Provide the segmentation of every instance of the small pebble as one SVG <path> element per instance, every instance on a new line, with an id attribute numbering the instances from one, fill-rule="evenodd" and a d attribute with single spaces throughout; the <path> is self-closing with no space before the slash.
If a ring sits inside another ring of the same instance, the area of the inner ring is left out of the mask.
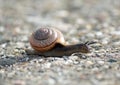
<path id="1" fill-rule="evenodd" d="M 94 64 L 92 61 L 86 61 L 85 65 L 88 67 Z"/>
<path id="2" fill-rule="evenodd" d="M 48 69 L 49 68 L 51 67 L 51 63 L 45 63 L 44 65 L 43 63 L 43 67 Z"/>
<path id="3" fill-rule="evenodd" d="M 71 60 L 67 60 L 65 63 L 65 65 L 72 65 L 73 63 L 73 61 Z"/>
<path id="4" fill-rule="evenodd" d="M 74 61 L 79 59 L 79 57 L 77 56 L 70 56 L 69 59 Z"/>
<path id="5" fill-rule="evenodd" d="M 118 61 L 114 59 L 109 59 L 108 62 L 113 63 Z"/>
<path id="6" fill-rule="evenodd" d="M 98 60 L 97 63 L 101 65 L 103 65 L 105 62 L 101 60 Z"/>

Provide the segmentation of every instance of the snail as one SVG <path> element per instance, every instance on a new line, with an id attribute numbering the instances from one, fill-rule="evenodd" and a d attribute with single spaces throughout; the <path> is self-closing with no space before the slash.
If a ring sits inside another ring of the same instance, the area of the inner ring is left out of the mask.
<path id="1" fill-rule="evenodd" d="M 71 45 L 67 45 L 64 38 L 63 34 L 58 30 L 54 28 L 50 27 L 42 27 L 36 30 L 36 31 L 32 33 L 29 39 L 29 40 L 31 47 L 35 50 L 33 51 L 29 51 L 26 53 L 31 54 L 36 54 L 44 56 L 69 56 L 74 53 L 80 52 L 81 53 L 89 53 L 90 51 L 89 46 L 88 48 L 88 43 L 83 43 Z"/>

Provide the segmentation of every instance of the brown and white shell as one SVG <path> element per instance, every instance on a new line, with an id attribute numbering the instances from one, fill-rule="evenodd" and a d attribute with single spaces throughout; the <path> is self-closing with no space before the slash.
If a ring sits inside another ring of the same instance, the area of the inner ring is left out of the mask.
<path id="1" fill-rule="evenodd" d="M 51 27 L 42 27 L 40 28 L 34 32 L 32 34 L 30 37 L 29 42 L 30 40 L 30 46 L 31 44 L 32 48 L 36 50 L 36 51 L 43 52 L 47 51 L 51 49 L 58 43 L 62 45 L 66 44 L 65 43 L 65 41 L 62 33 L 56 29 Z"/>

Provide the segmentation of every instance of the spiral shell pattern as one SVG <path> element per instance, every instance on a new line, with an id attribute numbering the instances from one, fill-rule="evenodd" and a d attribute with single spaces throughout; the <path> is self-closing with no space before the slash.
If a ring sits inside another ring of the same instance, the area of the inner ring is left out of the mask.
<path id="1" fill-rule="evenodd" d="M 58 30 L 50 28 L 51 27 L 44 27 L 46 28 L 43 27 L 37 30 L 31 35 L 30 39 L 30 43 L 33 48 L 38 51 L 42 52 L 47 51 L 55 46 L 56 43 L 62 43 L 63 44 L 64 43 L 64 39 L 62 34 L 60 34 L 62 33 L 58 31 Z"/>

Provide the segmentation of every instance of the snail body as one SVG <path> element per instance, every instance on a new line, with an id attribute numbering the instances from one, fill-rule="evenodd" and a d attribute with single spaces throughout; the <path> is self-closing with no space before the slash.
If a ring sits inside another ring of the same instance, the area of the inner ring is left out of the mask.
<path id="1" fill-rule="evenodd" d="M 74 53 L 78 52 L 85 53 L 89 53 L 90 51 L 87 45 L 88 44 L 80 44 L 70 45 L 66 45 L 66 43 L 64 39 L 63 35 L 59 30 L 48 27 L 43 28 L 43 27 L 39 29 L 32 33 L 32 35 L 31 35 L 29 40 L 30 42 L 31 47 L 34 49 L 34 53 L 37 54 L 45 56 L 68 56 Z M 32 51 L 31 53 L 33 53 Z"/>

